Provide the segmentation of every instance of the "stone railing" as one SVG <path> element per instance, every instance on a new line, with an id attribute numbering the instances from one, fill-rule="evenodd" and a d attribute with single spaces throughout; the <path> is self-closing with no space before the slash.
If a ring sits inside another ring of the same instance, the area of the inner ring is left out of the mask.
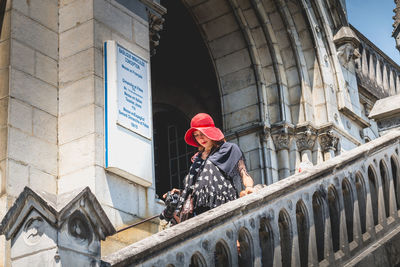
<path id="1" fill-rule="evenodd" d="M 374 95 L 378 99 L 393 95 L 400 93 L 400 66 L 397 64 L 356 29 L 353 26 L 352 29 L 359 39 L 360 43 L 359 47 L 360 57 L 356 61 L 356 72 L 359 85 L 360 85 Z"/>
<path id="2" fill-rule="evenodd" d="M 390 236 L 400 231 L 400 176 L 399 154 L 400 130 L 393 130 L 386 135 L 298 174 L 273 184 L 253 194 L 228 203 L 131 245 L 102 259 L 104 266 L 262 266 L 323 266 L 362 265 L 366 255 L 372 255 L 372 250 Z M 392 257 L 400 257 L 395 253 L 391 253 Z M 390 261 L 384 266 L 393 266 Z"/>

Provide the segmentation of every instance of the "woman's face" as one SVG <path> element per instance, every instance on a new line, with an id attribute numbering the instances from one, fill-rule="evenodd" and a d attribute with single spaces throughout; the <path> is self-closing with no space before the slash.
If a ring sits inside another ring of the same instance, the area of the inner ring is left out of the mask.
<path id="1" fill-rule="evenodd" d="M 195 139 L 198 143 L 200 145 L 206 149 L 204 150 L 209 150 L 211 149 L 213 145 L 213 141 L 206 136 L 201 132 L 197 130 L 193 132 L 193 135 Z"/>

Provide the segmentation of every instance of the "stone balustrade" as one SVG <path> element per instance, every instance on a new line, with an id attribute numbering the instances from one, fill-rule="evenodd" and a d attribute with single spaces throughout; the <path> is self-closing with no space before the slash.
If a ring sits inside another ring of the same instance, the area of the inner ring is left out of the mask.
<path id="1" fill-rule="evenodd" d="M 392 95 L 398 94 L 400 91 L 400 67 L 364 36 L 353 27 L 352 29 L 360 40 L 359 50 L 360 56 L 356 61 L 356 73 L 359 84 L 380 99 Z"/>
<path id="2" fill-rule="evenodd" d="M 376 247 L 375 243 L 381 243 L 400 231 L 400 169 L 399 154 L 400 130 L 393 130 L 386 135 L 298 174 L 282 180 L 246 197 L 228 203 L 131 245 L 102 259 L 104 266 L 294 266 L 362 265 Z M 387 253 L 393 257 L 399 257 L 394 253 Z M 386 263 L 391 265 L 390 256 Z M 237 242 L 241 243 L 239 250 Z"/>

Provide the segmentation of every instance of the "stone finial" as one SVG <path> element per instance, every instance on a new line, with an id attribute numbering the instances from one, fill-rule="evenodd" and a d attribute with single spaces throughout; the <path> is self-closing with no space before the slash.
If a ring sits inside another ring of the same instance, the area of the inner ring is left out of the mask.
<path id="1" fill-rule="evenodd" d="M 100 266 L 100 241 L 116 232 L 99 203 L 88 187 L 56 196 L 45 192 L 36 192 L 26 186 L 0 224 L 0 234 L 4 234 L 7 240 L 11 240 L 11 261 L 14 266 L 27 266 L 32 264 L 38 266 L 68 266 L 72 263 L 76 266 Z"/>
<path id="2" fill-rule="evenodd" d="M 315 129 L 312 128 L 314 127 L 308 126 L 304 126 L 306 127 L 301 127 L 296 129 L 297 131 L 295 138 L 296 136 L 296 142 L 297 148 L 299 152 L 306 150 L 312 150 L 314 146 L 316 138 L 317 137 Z"/>

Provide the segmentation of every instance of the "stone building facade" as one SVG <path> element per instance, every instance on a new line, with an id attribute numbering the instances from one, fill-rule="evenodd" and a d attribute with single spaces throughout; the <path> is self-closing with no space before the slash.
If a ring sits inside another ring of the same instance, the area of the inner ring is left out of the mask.
<path id="1" fill-rule="evenodd" d="M 400 91 L 400 67 L 347 22 L 345 0 L 192 0 L 172 1 L 140 0 L 1 0 L 0 71 L 0 178 L 1 183 L 0 214 L 5 215 L 25 186 L 59 195 L 88 185 L 116 229 L 159 213 L 164 205 L 157 196 L 174 186 L 178 187 L 193 151 L 183 143 L 182 138 L 192 116 L 200 111 L 210 113 L 229 141 L 237 143 L 244 152 L 250 174 L 256 182 L 269 185 L 296 173 L 301 163 L 318 164 L 379 136 L 377 124 L 367 116 L 376 100 Z M 151 68 L 153 136 L 150 140 L 153 153 L 144 161 L 153 163 L 151 186 L 143 186 L 105 169 L 105 89 L 104 42 L 113 40 L 149 63 Z M 158 231 L 158 222 L 154 220 L 109 238 L 101 245 L 105 255 Z M 6 265 L 10 259 L 10 244 L 1 238 L 1 262 Z"/>

